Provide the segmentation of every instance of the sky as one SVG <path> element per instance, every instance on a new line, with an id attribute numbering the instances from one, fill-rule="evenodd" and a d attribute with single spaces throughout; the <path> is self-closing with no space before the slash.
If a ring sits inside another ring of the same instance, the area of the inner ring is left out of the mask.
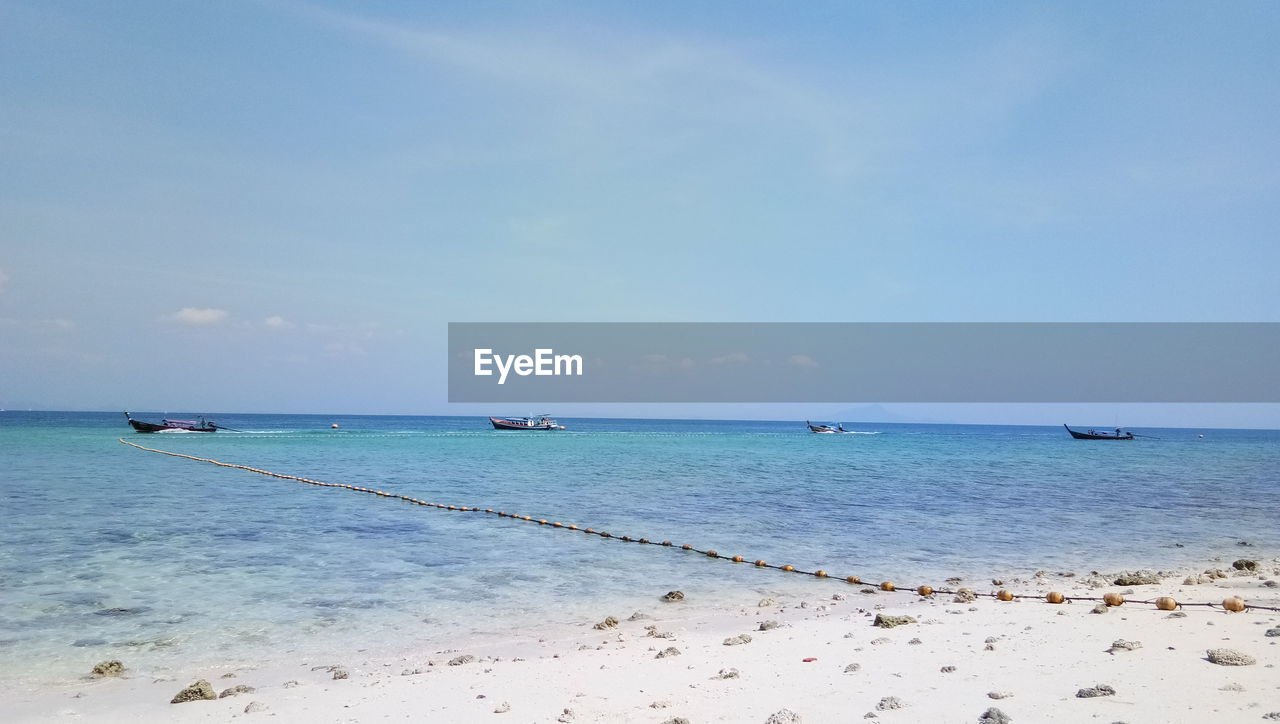
<path id="1" fill-rule="evenodd" d="M 1280 111 L 1280 5 L 1273 3 L 783 3 L 339 2 L 285 0 L 108 3 L 0 0 L 0 408 L 439 414 L 522 413 L 446 403 L 446 323 L 464 321 L 1279 321 Z M 1080 422 L 1280 427 L 1278 405 L 1071 406 L 885 406 L 890 416 L 956 421 L 1058 424 L 1062 415 L 1093 416 Z M 856 400 L 826 406 L 590 406 L 557 414 L 801 418 L 858 409 Z"/>

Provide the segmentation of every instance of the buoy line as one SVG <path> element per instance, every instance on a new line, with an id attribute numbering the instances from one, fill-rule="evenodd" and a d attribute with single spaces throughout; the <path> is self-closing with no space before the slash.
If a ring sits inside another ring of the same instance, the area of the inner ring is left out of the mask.
<path id="1" fill-rule="evenodd" d="M 877 584 L 869 584 L 857 575 L 833 576 L 825 570 L 805 571 L 790 565 L 775 565 L 761 559 L 750 561 L 743 555 L 724 555 L 713 549 L 700 549 L 688 544 L 677 545 L 668 540 L 656 542 L 647 538 L 613 534 L 605 531 L 503 511 L 475 506 L 461 506 L 427 501 L 405 495 L 346 484 L 325 482 L 202 457 L 147 447 L 119 438 L 120 443 L 144 451 L 237 469 L 275 478 L 291 480 L 319 487 L 338 488 L 388 498 L 396 498 L 412 504 L 450 511 L 482 513 L 562 530 L 580 532 L 610 540 L 676 549 L 736 563 L 750 563 L 758 568 L 768 568 L 790 573 L 834 580 L 856 585 L 875 585 L 880 591 L 911 591 L 924 598 L 936 594 L 959 595 L 963 590 L 966 596 L 991 598 L 998 601 L 1039 600 L 1052 604 L 1071 603 L 1077 601 L 1096 601 L 1115 608 L 1126 603 L 1152 605 L 1158 610 L 1169 611 L 1190 606 L 1220 608 L 1232 612 L 1251 610 L 1280 611 L 1280 607 L 1250 604 L 1235 595 L 1220 602 L 1179 602 L 1168 595 L 1149 600 L 1128 600 L 1120 593 L 1107 593 L 1101 596 L 1067 596 L 1059 592 L 1044 594 L 1018 594 L 1005 590 L 989 593 L 980 593 L 967 588 L 951 589 L 921 585 L 913 587 L 901 586 L 887 580 Z"/>

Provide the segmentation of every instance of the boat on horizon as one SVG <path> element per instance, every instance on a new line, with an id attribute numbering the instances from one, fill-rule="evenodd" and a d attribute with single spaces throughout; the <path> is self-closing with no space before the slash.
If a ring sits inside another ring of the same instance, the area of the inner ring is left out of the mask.
<path id="1" fill-rule="evenodd" d="M 203 417 L 196 420 L 174 420 L 162 419 L 161 424 L 152 423 L 133 419 L 126 410 L 124 414 L 129 424 L 137 433 L 155 433 L 180 431 L 193 432 L 216 432 L 219 428 L 214 421 L 205 421 Z"/>
<path id="2" fill-rule="evenodd" d="M 806 419 L 806 424 L 808 429 L 811 433 L 824 434 L 832 434 L 849 433 L 843 427 L 842 422 L 835 425 L 815 425 Z"/>
<path id="3" fill-rule="evenodd" d="M 566 429 L 545 414 L 537 417 L 520 417 L 500 418 L 489 416 L 489 420 L 495 429 L 500 430 L 561 430 Z"/>
<path id="4" fill-rule="evenodd" d="M 1093 440 L 1133 440 L 1135 436 L 1132 432 L 1122 433 L 1121 428 L 1116 428 L 1114 433 L 1104 432 L 1098 432 L 1094 429 L 1090 429 L 1084 432 L 1073 430 L 1064 423 L 1064 426 L 1074 439 Z"/>

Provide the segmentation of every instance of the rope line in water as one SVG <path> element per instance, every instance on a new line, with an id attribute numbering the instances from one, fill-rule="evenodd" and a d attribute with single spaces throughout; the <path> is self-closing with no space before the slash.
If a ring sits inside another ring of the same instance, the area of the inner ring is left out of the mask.
<path id="1" fill-rule="evenodd" d="M 616 541 L 677 549 L 737 563 L 751 563 L 758 568 L 769 568 L 784 572 L 842 581 L 851 584 L 875 585 L 882 591 L 912 591 L 923 597 L 936 594 L 957 595 L 963 590 L 966 596 L 990 598 L 1001 601 L 1026 600 L 1041 600 L 1051 604 L 1072 603 L 1076 601 L 1102 602 L 1111 608 L 1127 603 L 1153 605 L 1159 610 L 1171 610 L 1191 606 L 1221 608 L 1228 611 L 1239 612 L 1251 609 L 1280 612 L 1280 607 L 1249 604 L 1239 597 L 1229 597 L 1220 603 L 1206 602 L 1179 602 L 1165 595 L 1151 600 L 1127 600 L 1120 593 L 1107 593 L 1101 596 L 1067 596 L 1056 591 L 1045 594 L 1016 594 L 1004 589 L 993 593 L 979 593 L 970 589 L 951 589 L 928 586 L 901 587 L 889 581 L 873 584 L 866 584 L 858 575 L 832 576 L 825 570 L 805 571 L 790 565 L 771 564 L 762 559 L 750 561 L 743 555 L 726 556 L 713 549 L 700 549 L 688 544 L 676 545 L 667 539 L 657 543 L 647 538 L 613 534 L 591 528 L 512 513 L 474 506 L 459 506 L 427 501 L 405 495 L 340 483 L 329 483 L 191 455 L 146 447 L 120 438 L 118 442 L 143 451 L 208 463 L 222 467 L 238 469 L 266 476 L 290 480 L 321 487 L 338 488 L 389 498 L 395 498 L 417 505 L 458 512 L 477 512 L 563 530 L 576 531 Z"/>

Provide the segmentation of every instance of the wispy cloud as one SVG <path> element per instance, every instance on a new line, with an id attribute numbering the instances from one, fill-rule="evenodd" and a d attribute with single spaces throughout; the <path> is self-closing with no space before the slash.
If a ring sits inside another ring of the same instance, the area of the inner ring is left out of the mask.
<path id="1" fill-rule="evenodd" d="M 533 28 L 476 30 L 391 21 L 299 3 L 290 4 L 299 15 L 418 60 L 425 69 L 441 68 L 473 77 L 479 87 L 536 98 L 542 113 L 552 116 L 563 142 L 574 146 L 607 145 L 610 155 L 629 154 L 644 159 L 657 148 L 672 151 L 709 142 L 721 143 L 749 127 L 782 130 L 792 142 L 791 152 L 818 152 L 827 161 L 839 155 L 837 166 L 856 164 L 862 153 L 879 145 L 869 134 L 871 125 L 879 125 L 877 99 L 822 85 L 799 71 L 754 57 L 748 49 L 716 39 L 694 35 L 618 33 L 603 27 L 576 33 L 570 30 Z"/>
<path id="2" fill-rule="evenodd" d="M 263 326 L 269 329 L 280 330 L 292 329 L 296 327 L 296 324 L 278 315 L 272 315 L 263 320 Z"/>
<path id="3" fill-rule="evenodd" d="M 191 327 L 208 327 L 220 325 L 229 319 L 229 314 L 225 309 L 185 307 L 174 313 L 163 317 L 164 320 Z"/>
<path id="4" fill-rule="evenodd" d="M 815 369 L 820 366 L 818 362 L 808 355 L 797 354 L 787 357 L 787 363 L 795 367 L 803 369 Z"/>
<path id="5" fill-rule="evenodd" d="M 77 326 L 74 321 L 64 318 L 52 318 L 28 320 L 22 320 L 10 317 L 0 318 L 0 327 L 21 328 L 28 328 L 34 331 L 60 333 L 74 331 Z"/>

